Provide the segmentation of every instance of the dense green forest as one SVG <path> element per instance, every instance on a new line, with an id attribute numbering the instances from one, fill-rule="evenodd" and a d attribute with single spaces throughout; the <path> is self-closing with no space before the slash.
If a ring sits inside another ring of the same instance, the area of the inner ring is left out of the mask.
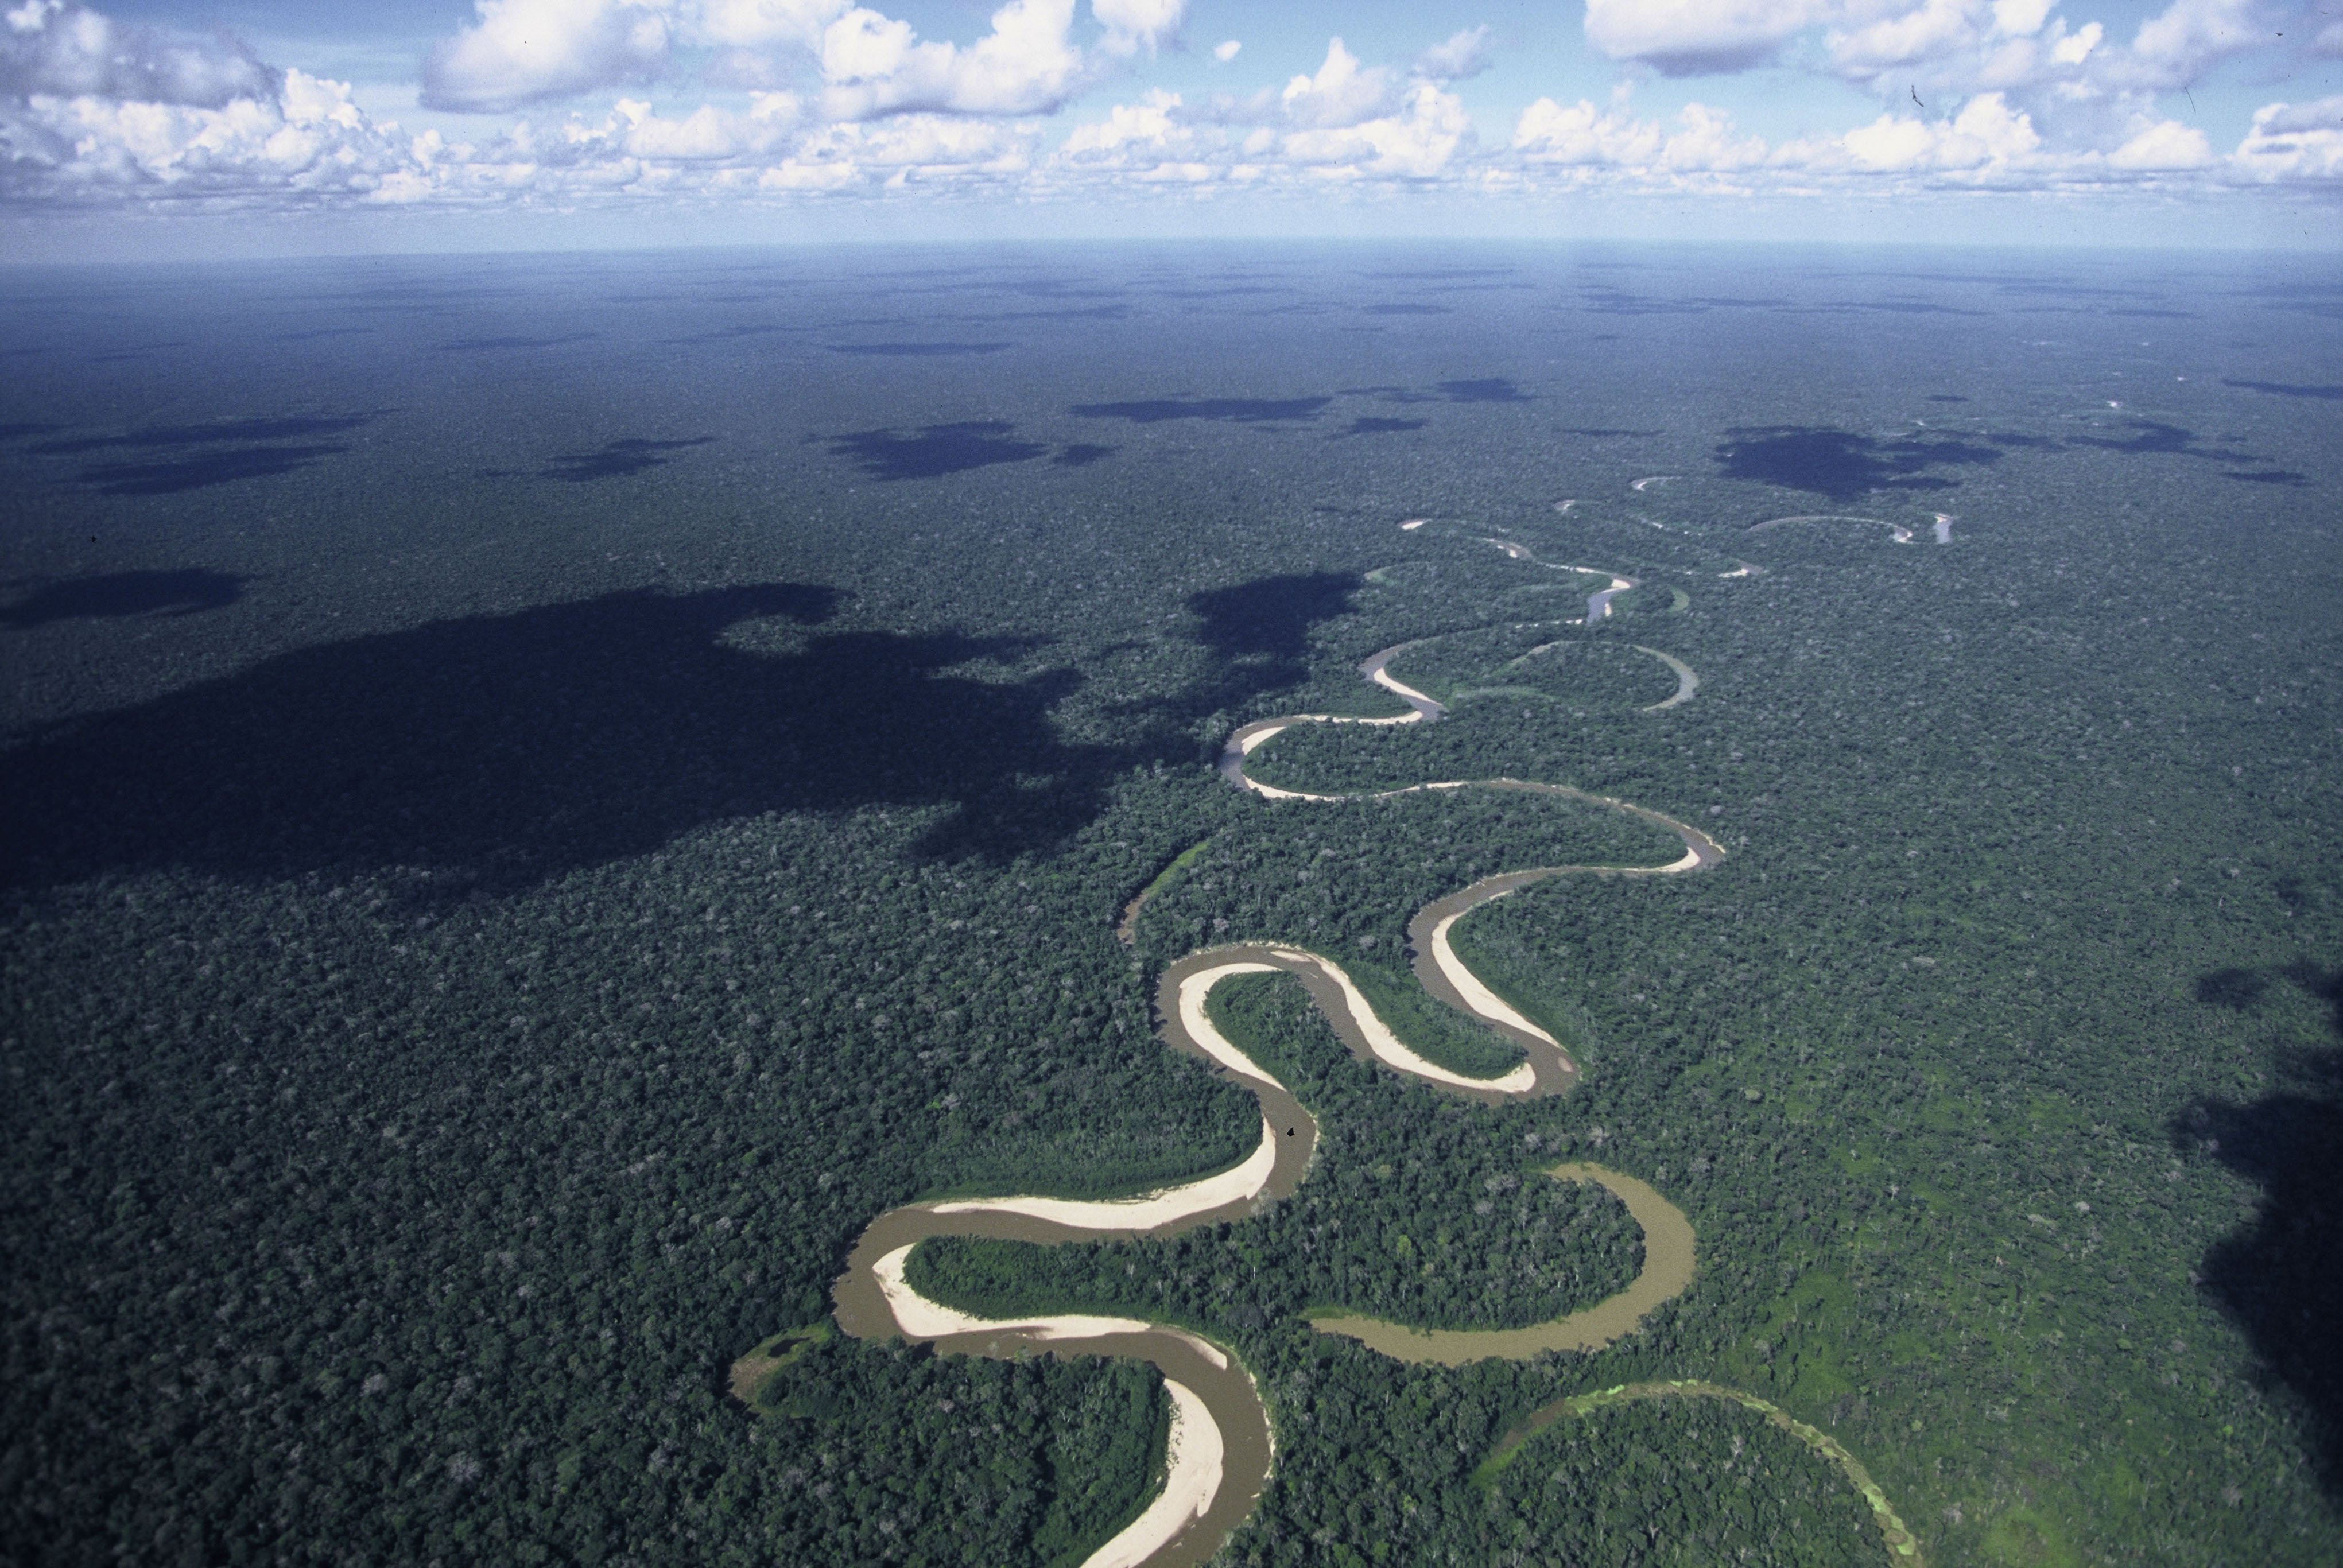
<path id="1" fill-rule="evenodd" d="M 1885 1559 L 1867 1506 L 1832 1464 L 1755 1412 L 1715 1399 L 1617 1402 L 1563 1420 L 1510 1455 L 1504 1469 L 1487 1478 L 1490 1538 L 1499 1555 L 1524 1564 L 1611 1565 L 1737 1563 L 1808 1566 L 1874 1564 Z"/>
<path id="2" fill-rule="evenodd" d="M 1321 791 L 1508 775 L 1581 787 L 1700 823 L 1731 855 L 1697 877 L 1557 879 L 1463 921 L 1457 950 L 1583 1064 L 1570 1096 L 1496 1109 L 1442 1096 L 1350 1059 L 1285 980 L 1227 986 L 1217 1005 L 1322 1118 L 1320 1164 L 1297 1195 L 1251 1220 L 1158 1242 L 925 1246 L 912 1271 L 946 1301 L 1117 1306 L 1204 1329 L 1253 1369 L 1278 1430 L 1278 1471 L 1228 1563 L 1882 1561 L 1866 1510 L 1832 1468 L 1755 1415 L 1708 1402 L 1625 1404 L 1548 1428 L 1488 1487 L 1474 1473 L 1514 1423 L 1554 1399 L 1639 1380 L 1699 1378 L 1759 1393 L 1858 1454 L 1939 1565 L 2331 1561 L 2343 1476 L 2332 1150 L 2343 1144 L 2343 754 L 2330 403 L 2226 388 L 2195 366 L 2313 320 L 2242 294 L 2183 324 L 2190 382 L 2097 317 L 2017 384 L 2008 321 L 1910 319 L 1931 402 L 1882 368 L 1874 317 L 1593 313 L 1535 269 L 1422 336 L 1332 340 L 1316 317 L 1247 317 L 1238 372 L 1227 317 L 1161 304 L 1165 273 L 1099 267 L 1151 326 L 1145 361 L 1109 321 L 991 368 L 643 353 L 628 374 L 708 448 L 602 484 L 503 477 L 610 438 L 578 413 L 579 371 L 304 360 L 302 404 L 386 410 L 364 485 L 309 474 L 132 500 L 23 480 L 24 571 L 216 569 L 246 596 L 208 612 L 11 621 L 0 920 L 0 1494 L 16 1561 L 1076 1562 L 1142 1501 L 1162 1451 L 1161 1383 L 1130 1362 L 978 1361 L 811 1338 L 751 1408 L 726 1386 L 745 1352 L 823 1322 L 846 1251 L 874 1215 L 942 1193 L 1137 1192 L 1233 1162 L 1258 1133 L 1252 1098 L 1152 1035 L 1155 974 L 1200 944 L 1276 938 L 1336 957 L 1428 1057 L 1495 1072 L 1508 1048 L 1417 1000 L 1404 925 L 1423 902 L 1507 868 L 1674 859 L 1673 837 L 1599 807 L 1483 790 L 1321 806 L 1243 797 L 1212 765 L 1233 728 L 1277 713 L 1397 713 L 1357 661 L 1416 638 L 1393 670 L 1458 699 L 1436 725 L 1296 727 L 1253 755 L 1254 778 Z M 1698 1231 L 1693 1288 L 1607 1351 L 1452 1369 L 1400 1364 L 1307 1326 L 1320 1306 L 1450 1326 L 1531 1322 L 1604 1295 L 1635 1269 L 1637 1234 L 1610 1195 L 1534 1172 L 1589 1159 L 1651 1181 Z M 1193 389 L 1329 397 L 1277 367 L 1342 357 L 1327 387 L 1417 387 L 1438 428 L 1374 444 Z M 288 307 L 224 286 L 205 316 L 226 410 L 287 406 L 267 342 Z M 1491 548 L 1492 536 L 1645 580 L 1604 621 L 1506 670 L 1584 604 L 1584 580 Z M 538 330 L 536 303 L 479 282 L 430 307 L 488 330 Z M 963 425 L 997 415 L 1046 449 L 1114 442 L 1099 462 L 1002 456 Z M 790 309 L 850 314 L 877 282 L 835 279 L 788 292 Z M 1916 543 L 1864 526 L 1749 524 L 1825 508 L 1898 519 Z M 1433 401 L 1443 379 L 1512 375 L 1520 400 Z M 98 384 L 40 417 L 114 429 Z M 1699 695 L 1658 713 L 1674 681 L 1639 643 L 1696 668 Z M 1161 418 L 1069 412 L 1160 393 Z M 2107 411 L 2153 371 L 2163 411 Z M 558 299 L 620 286 L 583 263 Z M 1113 922 L 1160 876 L 1128 948 Z"/>

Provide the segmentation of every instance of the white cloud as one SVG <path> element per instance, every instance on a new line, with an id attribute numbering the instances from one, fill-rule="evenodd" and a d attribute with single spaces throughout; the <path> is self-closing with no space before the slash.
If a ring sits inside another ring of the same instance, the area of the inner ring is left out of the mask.
<path id="1" fill-rule="evenodd" d="M 1487 46 L 1492 29 L 1484 25 L 1459 31 L 1419 57 L 1412 74 L 1422 80 L 1445 82 L 1468 79 L 1485 71 L 1491 64 Z"/>
<path id="2" fill-rule="evenodd" d="M 1643 61 L 1670 76 L 1735 71 L 1766 62 L 1791 38 L 1837 7 L 1826 0 L 1587 0 L 1584 29 L 1589 41 L 1611 58 Z"/>
<path id="3" fill-rule="evenodd" d="M 655 81 L 667 68 L 675 22 L 666 0 L 475 0 L 478 20 L 433 47 L 424 64 L 421 102 L 429 108 L 473 112 L 500 112 L 603 86 Z"/>
<path id="4" fill-rule="evenodd" d="M 2266 106 L 2254 114 L 2252 127 L 2234 154 L 2232 161 L 2247 176 L 2262 181 L 2299 180 L 2324 182 L 2343 181 L 2343 94 L 2298 106 L 2281 102 Z"/>
<path id="5" fill-rule="evenodd" d="M 1315 75 L 1294 75 L 1283 88 L 1280 101 L 1288 118 L 1301 126 L 1322 128 L 1352 126 L 1393 111 L 1399 100 L 1400 81 L 1387 66 L 1363 66 L 1337 36 L 1331 40 L 1325 59 Z"/>
<path id="6" fill-rule="evenodd" d="M 1973 97 L 1951 121 L 1884 116 L 1871 125 L 1847 133 L 1838 140 L 1857 168 L 1873 173 L 1955 172 L 2002 174 L 2032 159 L 2043 144 L 2027 114 L 2012 109 L 1998 92 Z"/>
<path id="7" fill-rule="evenodd" d="M 818 47 L 824 30 L 850 8 L 850 0 L 700 0 L 696 36 L 710 44 L 752 49 L 789 44 L 808 49 Z"/>
<path id="8" fill-rule="evenodd" d="M 1335 38 L 1316 70 L 1247 97 L 1190 105 L 1178 93 L 1150 89 L 1071 126 L 1054 147 L 1039 116 L 1131 61 L 1181 19 L 1172 0 L 1089 0 L 1105 42 L 1076 43 L 1077 0 L 1011 0 L 975 44 L 923 41 L 907 23 L 841 0 L 487 0 L 447 52 L 444 86 L 477 106 L 589 90 L 561 84 L 699 65 L 754 92 L 747 101 L 653 103 L 646 91 L 577 112 L 487 124 L 477 138 L 411 134 L 365 115 L 345 85 L 264 65 L 239 44 L 126 26 L 66 0 L 0 0 L 0 211 L 42 206 L 265 211 L 382 204 L 519 208 L 801 201 L 943 186 L 1051 199 L 1104 190 L 1428 186 L 1456 192 L 1596 187 L 1629 193 L 2089 189 L 2151 185 L 2167 192 L 2343 182 L 2343 96 L 2264 106 L 2237 148 L 2222 156 L 2198 128 L 2163 117 L 2136 77 L 2228 48 L 2221 3 L 2182 0 L 2141 29 L 2145 50 L 2105 45 L 2097 25 L 2072 30 L 2052 0 L 1832 0 L 1796 45 L 1797 58 L 1845 79 L 1891 81 L 1900 106 L 1916 75 L 1932 111 L 1895 106 L 1868 124 L 1772 146 L 1700 102 L 1648 119 L 1634 114 L 1625 84 L 1606 106 L 1540 97 L 1519 114 L 1504 147 L 1481 149 L 1452 82 L 1485 57 L 1486 32 L 1462 32 L 1411 65 L 1366 65 Z M 1652 37 L 1703 8 L 1686 0 L 1653 13 Z M 1996 85 L 1937 93 L 1926 73 Z M 540 36 L 528 19 L 542 15 L 560 24 Z"/>
<path id="9" fill-rule="evenodd" d="M 1512 148 L 1528 159 L 1545 165 L 1644 166 L 1656 160 L 1665 139 L 1655 123 L 1637 119 L 1623 111 L 1602 111 L 1584 98 L 1567 109 L 1550 98 L 1541 98 L 1528 106 L 1518 118 L 1512 139 Z"/>
<path id="10" fill-rule="evenodd" d="M 1213 47 L 1212 54 L 1215 59 L 1222 64 L 1227 64 L 1234 59 L 1243 45 L 1239 40 L 1231 39 L 1224 41 Z"/>
<path id="11" fill-rule="evenodd" d="M 1080 85 L 1085 64 L 1082 53 L 1070 39 L 1074 0 L 1011 0 L 992 15 L 992 33 L 966 49 L 948 42 L 920 42 L 908 24 L 864 8 L 850 11 L 828 26 L 821 40 L 820 65 L 826 85 L 821 100 L 824 115 L 833 120 L 853 120 L 913 111 L 1012 116 L 1052 112 Z"/>
<path id="12" fill-rule="evenodd" d="M 273 91 L 276 75 L 241 45 L 229 40 L 185 38 L 146 27 L 126 26 L 85 6 L 56 0 L 28 0 L 5 13 L 6 29 L 0 32 L 0 94 L 95 96 L 160 104 L 221 107 L 238 98 L 255 97 Z"/>
<path id="13" fill-rule="evenodd" d="M 1091 13 L 1106 32 L 1101 46 L 1111 54 L 1128 55 L 1142 46 L 1152 52 L 1162 43 L 1175 36 L 1184 16 L 1185 0 L 1091 0 Z"/>
<path id="14" fill-rule="evenodd" d="M 1365 176 L 1414 179 L 1428 179 L 1444 171 L 1471 136 L 1471 125 L 1460 99 L 1429 82 L 1413 87 L 1398 112 L 1357 121 L 1290 132 L 1276 145 L 1284 161 L 1328 177 L 1354 178 Z"/>
<path id="15" fill-rule="evenodd" d="M 2108 156 L 2109 166 L 2120 170 L 2143 173 L 2192 170 L 2208 167 L 2217 162 L 2203 130 L 2169 119 L 2145 126 Z"/>
<path id="16" fill-rule="evenodd" d="M 2167 10 L 2143 23 L 2130 48 L 2127 75 L 2137 84 L 2171 90 L 2195 84 L 2213 64 L 2272 40 L 2275 33 L 2259 23 L 2259 0 L 2174 0 Z"/>

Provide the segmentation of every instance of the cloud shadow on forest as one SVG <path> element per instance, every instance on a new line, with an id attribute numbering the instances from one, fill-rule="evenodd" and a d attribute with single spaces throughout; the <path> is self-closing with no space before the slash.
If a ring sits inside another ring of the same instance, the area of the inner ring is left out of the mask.
<path id="1" fill-rule="evenodd" d="M 177 494 L 248 478 L 271 477 L 297 471 L 348 448 L 339 444 L 315 440 L 300 446 L 283 443 L 347 433 L 379 417 L 379 410 L 354 414 L 228 418 L 191 425 L 148 427 L 112 435 L 73 437 L 37 443 L 30 449 L 42 455 L 65 456 L 107 452 L 151 454 L 144 459 L 98 463 L 80 469 L 75 478 L 84 488 L 105 495 L 147 496 Z"/>
<path id="2" fill-rule="evenodd" d="M 0 883 L 45 887 L 166 867 L 238 880 L 390 871 L 409 900 L 517 891 L 572 870 L 649 852 L 713 820 L 773 812 L 950 807 L 918 848 L 925 855 L 999 860 L 1051 850 L 1101 811 L 1110 789 L 1135 765 L 1193 758 L 1195 719 L 1305 675 L 1312 622 L 1345 612 L 1356 578 L 1323 575 L 1263 579 L 1198 595 L 1191 602 L 1214 667 L 1186 690 L 1131 706 L 1129 739 L 1110 745 L 1066 741 L 1051 715 L 1083 678 L 1065 667 L 1004 680 L 950 673 L 970 663 L 1022 664 L 1041 645 L 1029 638 L 820 629 L 836 615 L 838 594 L 823 586 L 777 582 L 682 593 L 635 590 L 305 648 L 116 712 L 51 727 L 20 742 L 0 783 Z M 784 651 L 756 651 L 730 640 L 740 623 L 779 619 L 799 628 Z"/>
<path id="3" fill-rule="evenodd" d="M 1360 417 L 1354 418 L 1349 427 L 1339 432 L 1334 438 L 1340 438 L 1373 435 L 1403 433 L 1425 428 L 1429 420 Z"/>
<path id="4" fill-rule="evenodd" d="M 82 469 L 76 478 L 85 488 L 112 496 L 156 496 L 178 494 L 246 479 L 280 476 L 307 467 L 327 457 L 341 454 L 348 448 L 336 443 L 292 447 L 231 447 L 182 457 L 152 462 L 96 465 Z"/>
<path id="5" fill-rule="evenodd" d="M 833 352 L 853 356 L 906 357 L 937 357 L 988 355 L 1006 350 L 1013 347 L 1010 342 L 880 342 L 862 344 L 833 344 L 826 346 Z"/>
<path id="6" fill-rule="evenodd" d="M 2308 385 L 2287 384 L 2234 378 L 2223 378 L 2223 386 L 2294 398 L 2335 401 L 2343 401 L 2343 385 Z"/>
<path id="7" fill-rule="evenodd" d="M 1940 465 L 1989 465 L 2003 456 L 1993 447 L 1972 445 L 1952 437 L 1899 437 L 1883 439 L 1830 427 L 1769 427 L 1733 428 L 1713 455 L 1726 477 L 1820 495 L 1843 503 L 1878 490 L 1939 490 L 1956 487 L 1957 481 L 1925 472 Z"/>
<path id="8" fill-rule="evenodd" d="M 2328 1496 L 2343 1501 L 2343 1339 L 2333 1332 L 2333 1303 L 2343 1295 L 2343 1046 L 2298 1054 L 2282 1067 L 2287 1086 L 2247 1105 L 2201 1101 L 2174 1120 L 2171 1136 L 2182 1151 L 2207 1153 L 2264 1191 L 2260 1208 L 2245 1226 L 2211 1248 L 2201 1267 L 2202 1287 L 2247 1335 L 2267 1380 L 2290 1389 L 2308 1412 L 2313 1463 Z M 2196 988 L 2198 1001 L 2242 1011 L 2257 1007 L 2268 989 L 2269 976 L 2261 971 L 2228 969 L 2201 977 Z M 2328 1005 L 2329 1030 L 2343 1037 L 2343 971 L 2303 963 L 2275 972 Z"/>
<path id="9" fill-rule="evenodd" d="M 1228 398 L 1168 398 L 1075 406 L 1070 410 L 1075 417 L 1090 418 L 1116 418 L 1138 425 L 1185 419 L 1249 424 L 1308 421 L 1315 418 L 1334 400 L 1329 396 L 1282 399 Z"/>
<path id="10" fill-rule="evenodd" d="M 964 421 L 903 431 L 875 429 L 839 436 L 830 442 L 833 455 L 851 459 L 870 477 L 885 482 L 935 477 L 991 466 L 1028 461 L 1049 453 L 1047 445 L 1014 438 L 1016 427 L 1008 421 Z"/>
<path id="11" fill-rule="evenodd" d="M 671 453 L 713 443 L 714 437 L 699 437 L 665 440 L 633 437 L 612 439 L 595 451 L 556 456 L 539 477 L 578 484 L 637 474 L 669 462 Z"/>
<path id="12" fill-rule="evenodd" d="M 178 617 L 225 608 L 239 600 L 246 577 L 200 568 L 174 570 L 137 570 L 64 579 L 41 584 L 25 598 L 0 609 L 0 624 L 22 630 L 65 619 L 114 618 L 149 615 Z"/>

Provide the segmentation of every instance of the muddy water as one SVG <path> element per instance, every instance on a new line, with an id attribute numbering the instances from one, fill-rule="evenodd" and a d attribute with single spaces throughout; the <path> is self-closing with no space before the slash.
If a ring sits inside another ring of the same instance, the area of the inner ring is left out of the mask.
<path id="1" fill-rule="evenodd" d="M 1151 1547 L 1141 1521 L 1093 1558 L 1182 1568 L 1209 1560 L 1254 1509 L 1275 1460 L 1271 1417 L 1249 1373 L 1228 1351 L 1182 1329 L 1125 1319 L 1069 1315 L 990 1322 L 919 1296 L 901 1273 L 910 1250 L 928 1238 L 965 1236 L 1051 1244 L 1173 1234 L 1213 1222 L 1240 1221 L 1299 1190 L 1314 1158 L 1319 1125 L 1289 1090 L 1212 1028 L 1203 1004 L 1212 988 L 1232 974 L 1279 971 L 1295 975 L 1352 1053 L 1468 1097 L 1493 1101 L 1566 1091 L 1577 1071 L 1556 1040 L 1492 991 L 1459 960 L 1448 939 L 1457 920 L 1481 905 L 1554 876 L 1661 876 L 1707 869 L 1725 859 L 1725 849 L 1703 831 L 1644 807 L 1564 786 L 1503 779 L 1424 783 L 1368 798 L 1468 787 L 1554 795 L 1629 813 L 1675 834 L 1685 852 L 1669 865 L 1537 867 L 1485 879 L 1420 910 L 1409 926 L 1412 968 L 1429 994 L 1497 1030 L 1524 1050 L 1526 1063 L 1497 1080 L 1467 1080 L 1417 1056 L 1390 1031 L 1337 964 L 1298 947 L 1254 943 L 1206 950 L 1180 960 L 1161 975 L 1156 1000 L 1159 1038 L 1170 1048 L 1194 1055 L 1254 1096 L 1263 1121 L 1259 1145 L 1230 1170 L 1130 1199 L 1098 1201 L 1035 1197 L 936 1200 L 881 1214 L 859 1239 L 833 1291 L 836 1322 L 857 1338 L 902 1337 L 932 1343 L 939 1352 L 1009 1358 L 1048 1351 L 1143 1359 L 1195 1397 L 1201 1411 L 1182 1402 L 1182 1420 L 1209 1420 L 1197 1452 L 1222 1451 L 1217 1484 L 1198 1467 L 1196 1511 L 1172 1500 L 1141 1515 L 1171 1532 Z M 1634 1331 L 1654 1308 L 1686 1290 L 1694 1276 L 1694 1235 L 1684 1213 L 1642 1181 L 1594 1165 L 1562 1164 L 1546 1172 L 1554 1180 L 1598 1182 L 1621 1198 L 1644 1233 L 1644 1267 L 1624 1292 L 1552 1322 L 1506 1331 L 1429 1331 L 1358 1315 L 1326 1314 L 1312 1320 L 1318 1332 L 1349 1337 L 1396 1360 L 1446 1364 L 1601 1348 Z M 1241 728 L 1226 745 L 1220 769 L 1232 784 L 1272 799 L 1329 800 L 1362 798 L 1279 790 L 1246 777 L 1248 754 L 1282 729 L 1299 722 L 1425 723 L 1445 716 L 1443 705 L 1389 675 L 1388 662 L 1413 643 L 1377 652 L 1359 667 L 1363 677 L 1405 700 L 1409 712 L 1379 719 L 1301 714 Z M 1608 612 L 1608 598 L 1634 585 L 1619 577 L 1590 602 L 1590 621 Z M 1679 662 L 1647 648 L 1679 671 L 1678 704 L 1695 690 L 1698 678 Z M 1145 894 L 1127 905 L 1118 932 L 1130 941 Z M 1516 558 L 1534 559 L 1523 548 L 1492 539 Z"/>
<path id="2" fill-rule="evenodd" d="M 1548 1322 L 1513 1330 L 1488 1331 L 1423 1330 L 1373 1318 L 1336 1314 L 1314 1315 L 1311 1321 L 1320 1332 L 1353 1338 L 1378 1352 L 1405 1362 L 1454 1366 L 1491 1358 L 1523 1360 L 1548 1352 L 1596 1351 L 1635 1331 L 1653 1310 L 1687 1290 L 1694 1275 L 1694 1232 L 1684 1213 L 1649 1185 L 1631 1176 L 1589 1164 L 1575 1163 L 1554 1166 L 1545 1173 L 1553 1179 L 1598 1183 L 1620 1197 L 1644 1232 L 1644 1268 L 1624 1291 L 1586 1309 Z"/>

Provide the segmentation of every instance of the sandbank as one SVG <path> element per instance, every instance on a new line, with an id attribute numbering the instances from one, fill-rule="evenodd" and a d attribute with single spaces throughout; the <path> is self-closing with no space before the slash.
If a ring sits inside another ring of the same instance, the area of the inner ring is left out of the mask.
<path id="1" fill-rule="evenodd" d="M 1172 1401 L 1166 1455 L 1166 1487 L 1139 1517 L 1084 1561 L 1082 1568 L 1137 1568 L 1208 1511 L 1222 1483 L 1225 1447 L 1221 1431 L 1202 1399 L 1185 1385 L 1167 1377 L 1163 1385 Z"/>
<path id="2" fill-rule="evenodd" d="M 1086 1201 L 1030 1196 L 946 1201 L 930 1206 L 938 1215 L 990 1212 L 1019 1215 L 1081 1230 L 1122 1231 L 1149 1230 L 1253 1198 L 1265 1189 L 1277 1158 L 1276 1131 L 1264 1120 L 1261 1144 L 1243 1162 L 1223 1172 L 1191 1183 L 1127 1199 Z M 1265 1078 L 1256 1068 L 1250 1076 Z"/>
<path id="3" fill-rule="evenodd" d="M 1277 949 L 1280 957 L 1315 968 L 1337 988 L 1355 1024 L 1375 1057 L 1397 1070 L 1432 1081 L 1474 1091 L 1521 1094 L 1530 1093 L 1537 1084 L 1534 1068 L 1525 1061 L 1496 1079 L 1477 1079 L 1462 1075 L 1423 1058 L 1405 1045 L 1377 1015 L 1365 996 L 1340 966 L 1317 954 L 1296 949 Z"/>

